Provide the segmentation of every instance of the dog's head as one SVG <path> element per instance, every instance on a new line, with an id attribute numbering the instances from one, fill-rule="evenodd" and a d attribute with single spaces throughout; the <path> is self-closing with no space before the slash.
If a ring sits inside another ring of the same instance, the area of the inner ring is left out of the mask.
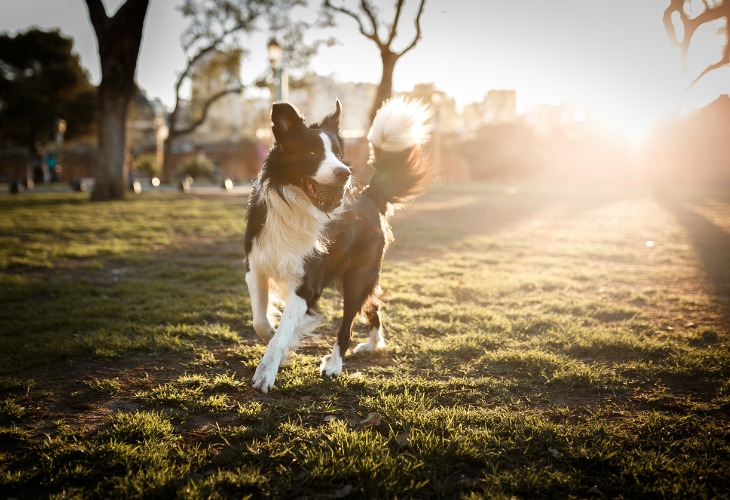
<path id="1" fill-rule="evenodd" d="M 324 118 L 321 123 L 316 123 L 307 127 L 301 114 L 293 105 L 283 102 L 278 102 L 273 105 L 271 116 L 273 132 L 276 142 L 267 159 L 266 165 L 267 175 L 271 184 L 281 193 L 284 186 L 293 186 L 302 189 L 312 203 L 323 212 L 328 213 L 340 206 L 350 182 L 351 172 L 343 158 L 344 142 L 339 133 L 339 121 L 342 108 L 338 99 L 335 111 Z"/>

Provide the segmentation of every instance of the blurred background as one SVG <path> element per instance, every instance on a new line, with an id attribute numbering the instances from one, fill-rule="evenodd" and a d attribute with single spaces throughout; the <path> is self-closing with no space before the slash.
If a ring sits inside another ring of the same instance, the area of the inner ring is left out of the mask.
<path id="1" fill-rule="evenodd" d="M 387 2 L 297 1 L 151 0 L 146 11 L 133 93 L 127 117 L 124 174 L 147 185 L 171 184 L 186 176 L 206 182 L 245 184 L 255 177 L 272 140 L 269 116 L 272 100 L 289 99 L 313 122 L 333 111 L 336 97 L 343 103 L 342 132 L 349 144 L 349 155 L 356 167 L 364 164 L 367 152 L 365 136 L 376 106 L 391 94 L 423 100 L 432 110 L 433 139 L 428 152 L 442 182 L 476 181 L 631 188 L 730 188 L 730 56 L 728 28 L 730 4 L 723 0 L 629 0 L 483 1 L 416 0 Z M 26 186 L 94 178 L 99 149 L 97 88 L 101 79 L 99 46 L 83 0 L 4 0 L 0 5 L 0 183 L 23 182 Z M 108 0 L 101 2 L 110 17 L 122 9 L 126 1 Z"/>

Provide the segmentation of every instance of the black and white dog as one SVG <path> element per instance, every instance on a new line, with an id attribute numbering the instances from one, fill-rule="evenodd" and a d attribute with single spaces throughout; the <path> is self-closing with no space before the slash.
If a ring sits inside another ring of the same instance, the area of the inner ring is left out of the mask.
<path id="1" fill-rule="evenodd" d="M 394 206 L 408 200 L 422 190 L 426 172 L 420 153 L 421 147 L 428 139 L 427 108 L 413 101 L 392 98 L 380 108 L 368 134 L 371 151 L 369 163 L 375 170 L 370 184 L 361 191 L 355 188 L 347 162 L 343 159 L 344 143 L 339 131 L 341 105 L 336 101 L 336 110 L 321 121 L 307 127 L 301 114 L 290 103 L 274 103 L 271 115 L 275 143 L 269 152 L 250 196 L 244 240 L 245 250 L 246 281 L 250 295 L 254 330 L 268 345 L 253 377 L 253 386 L 265 393 L 273 387 L 279 367 L 288 352 L 296 349 L 300 337 L 316 328 L 320 321 L 317 304 L 325 286 L 336 286 L 343 294 L 343 318 L 332 353 L 323 358 L 320 369 L 322 376 L 333 377 L 341 374 L 344 355 L 350 345 L 353 321 L 358 314 L 363 314 L 370 328 L 368 341 L 356 345 L 354 352 L 371 352 L 385 346 L 378 302 L 381 263 L 392 236 L 387 220 Z M 276 302 L 284 304 L 281 312 L 272 305 Z M 271 326 L 280 313 L 277 329 Z"/>

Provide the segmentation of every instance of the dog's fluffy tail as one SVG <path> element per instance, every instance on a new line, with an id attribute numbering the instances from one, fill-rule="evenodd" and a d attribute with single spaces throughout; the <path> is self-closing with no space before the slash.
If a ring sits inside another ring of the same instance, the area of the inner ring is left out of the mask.
<path id="1" fill-rule="evenodd" d="M 387 213 L 392 206 L 404 203 L 419 194 L 425 186 L 428 172 L 420 149 L 429 139 L 430 128 L 428 124 L 429 112 L 426 106 L 416 101 L 399 98 L 392 98 L 384 103 L 378 111 L 368 134 L 370 145 L 370 164 L 374 169 L 374 174 L 368 187 L 364 190 L 364 194 L 374 201 L 382 213 Z"/>

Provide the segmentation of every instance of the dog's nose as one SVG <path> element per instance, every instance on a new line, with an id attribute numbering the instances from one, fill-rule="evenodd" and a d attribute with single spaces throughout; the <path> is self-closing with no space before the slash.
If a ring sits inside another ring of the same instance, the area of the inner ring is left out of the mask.
<path id="1" fill-rule="evenodd" d="M 344 184 L 349 178 L 351 174 L 351 172 L 349 168 L 343 166 L 339 166 L 334 169 L 334 174 L 337 180 Z"/>

